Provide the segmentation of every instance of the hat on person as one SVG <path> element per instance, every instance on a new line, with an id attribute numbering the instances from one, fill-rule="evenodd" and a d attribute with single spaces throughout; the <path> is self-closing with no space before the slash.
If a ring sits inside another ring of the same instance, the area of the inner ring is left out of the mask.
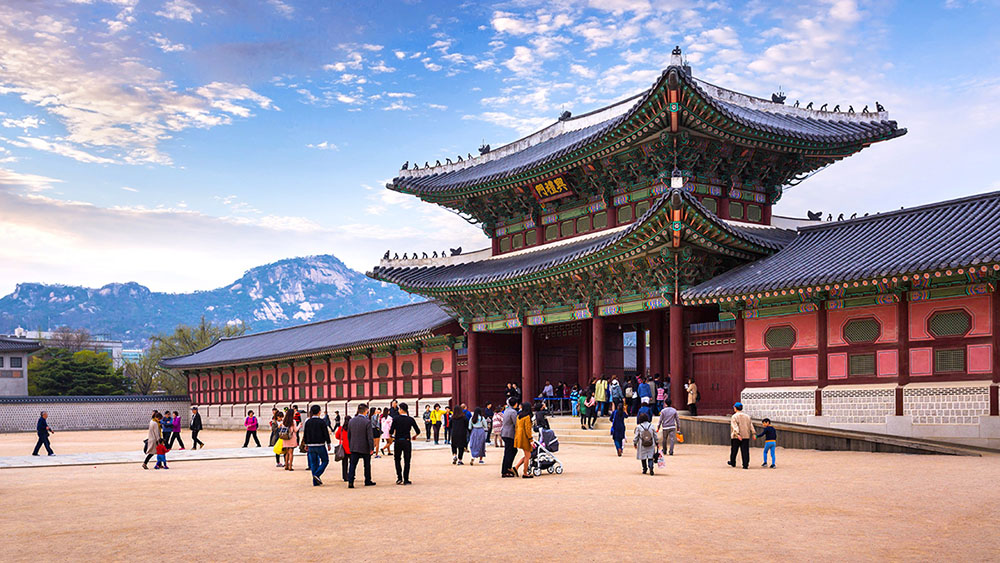
<path id="1" fill-rule="evenodd" d="M 743 404 L 741 402 L 737 402 L 734 404 L 734 408 L 738 409 L 742 409 L 743 408 Z"/>

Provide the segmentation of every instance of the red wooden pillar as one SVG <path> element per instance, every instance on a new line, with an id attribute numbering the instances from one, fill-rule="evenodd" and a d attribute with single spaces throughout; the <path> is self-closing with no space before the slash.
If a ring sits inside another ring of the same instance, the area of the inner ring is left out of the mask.
<path id="1" fill-rule="evenodd" d="M 578 385 L 583 386 L 587 384 L 591 371 L 591 351 L 590 344 L 592 336 L 591 333 L 591 321 L 587 320 L 580 320 L 580 332 L 578 346 Z"/>
<path id="2" fill-rule="evenodd" d="M 670 349 L 670 356 L 671 394 L 672 399 L 677 401 L 680 408 L 686 405 L 686 396 L 684 390 L 685 377 L 684 368 L 684 307 L 678 304 L 672 304 L 669 309 Z"/>
<path id="3" fill-rule="evenodd" d="M 815 416 L 822 416 L 822 391 L 828 382 L 828 361 L 827 357 L 828 337 L 827 311 L 825 302 L 820 302 L 817 314 L 818 361 L 817 372 L 818 387 L 815 394 Z"/>
<path id="4" fill-rule="evenodd" d="M 740 399 L 741 391 L 745 383 L 745 326 L 742 311 L 737 311 L 735 323 L 735 346 L 733 356 L 734 380 L 733 390 L 734 396 L 730 398 L 735 402 Z M 819 400 L 817 394 L 817 401 Z M 826 361 L 821 359 L 820 361 Z"/>
<path id="5" fill-rule="evenodd" d="M 645 326 L 642 323 L 636 324 L 636 367 L 639 374 L 645 375 L 648 366 L 646 364 L 646 337 Z"/>
<path id="6" fill-rule="evenodd" d="M 596 310 L 591 325 L 591 370 L 590 377 L 594 379 L 599 379 L 603 373 L 605 362 L 605 319 L 597 314 Z"/>
<path id="7" fill-rule="evenodd" d="M 897 330 L 898 334 L 897 385 L 895 392 L 895 416 L 902 416 L 904 412 L 903 398 L 904 392 L 904 387 L 909 381 L 909 352 L 908 348 L 909 332 L 909 311 L 907 295 L 904 293 L 897 304 Z"/>
<path id="8" fill-rule="evenodd" d="M 375 382 L 374 361 L 374 355 L 373 351 L 369 351 L 368 354 L 367 383 L 368 394 L 370 398 L 374 398 L 377 391 L 377 387 Z"/>
<path id="9" fill-rule="evenodd" d="M 537 391 L 536 387 L 535 374 L 534 332 L 532 327 L 527 324 L 526 318 L 521 328 L 521 360 L 522 382 L 521 388 L 522 394 L 522 399 L 526 401 L 533 400 Z"/>
<path id="10" fill-rule="evenodd" d="M 249 365 L 244 365 L 244 388 L 243 392 L 246 400 L 243 402 L 257 402 L 252 400 L 252 388 L 250 374 L 250 369 Z"/>
<path id="11" fill-rule="evenodd" d="M 1000 291 L 994 291 L 991 295 L 991 303 L 993 315 L 992 329 L 992 350 L 993 354 L 992 361 L 993 384 L 989 387 L 990 416 L 1000 416 L 1000 382 L 1000 298 Z"/>
<path id="12" fill-rule="evenodd" d="M 479 403 L 479 370 L 478 335 L 474 330 L 469 330 L 467 334 L 467 362 L 468 366 L 467 377 L 467 404 L 473 410 Z M 457 380 L 458 371 L 456 365 L 453 370 Z"/>
<path id="13" fill-rule="evenodd" d="M 352 362 L 350 352 L 348 352 L 345 357 L 346 362 L 344 383 L 346 387 L 344 395 L 345 401 L 350 401 L 353 397 L 352 387 L 354 384 L 352 370 Z"/>
<path id="14" fill-rule="evenodd" d="M 653 310 L 649 316 L 649 338 L 650 360 L 650 369 L 651 373 L 664 375 L 666 370 L 664 369 L 662 344 L 663 338 L 663 313 L 658 310 Z"/>

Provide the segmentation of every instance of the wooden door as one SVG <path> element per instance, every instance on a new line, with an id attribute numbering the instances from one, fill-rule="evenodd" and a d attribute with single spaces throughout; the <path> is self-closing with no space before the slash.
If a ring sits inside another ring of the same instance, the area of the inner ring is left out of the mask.
<path id="1" fill-rule="evenodd" d="M 734 399 L 735 388 L 733 379 L 734 375 L 732 364 L 733 353 L 728 351 L 707 353 L 693 354 L 692 359 L 691 373 L 698 386 L 702 398 L 698 403 L 698 414 L 727 414 L 731 412 Z"/>

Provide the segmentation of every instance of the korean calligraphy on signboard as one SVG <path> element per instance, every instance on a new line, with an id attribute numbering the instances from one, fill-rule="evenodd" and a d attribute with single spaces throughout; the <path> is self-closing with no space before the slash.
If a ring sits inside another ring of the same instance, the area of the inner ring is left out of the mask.
<path id="1" fill-rule="evenodd" d="M 535 182 L 531 187 L 534 194 L 540 201 L 547 201 L 557 199 L 571 194 L 571 190 L 563 176 L 558 176 Z"/>

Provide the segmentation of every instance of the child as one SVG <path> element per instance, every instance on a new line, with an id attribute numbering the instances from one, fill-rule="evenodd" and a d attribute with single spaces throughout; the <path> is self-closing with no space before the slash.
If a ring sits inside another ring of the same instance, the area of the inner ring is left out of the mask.
<path id="1" fill-rule="evenodd" d="M 637 419 L 637 424 L 634 430 L 633 444 L 636 448 L 636 457 L 641 461 L 642 465 L 643 474 L 654 475 L 654 471 L 658 449 L 658 437 L 655 430 L 650 423 L 649 416 L 645 413 L 639 413 Z"/>
<path id="2" fill-rule="evenodd" d="M 776 434 L 776 429 L 772 426 L 769 418 L 762 419 L 763 427 L 761 431 L 757 436 L 758 438 L 763 437 L 765 438 L 765 443 L 763 451 L 763 460 L 762 467 L 767 466 L 767 455 L 769 450 L 771 453 L 771 463 L 770 468 L 775 468 Z"/>
<path id="3" fill-rule="evenodd" d="M 156 456 L 157 462 L 153 469 L 169 469 L 167 465 L 166 458 L 166 454 L 169 450 L 164 443 L 164 439 L 158 439 L 156 447 Z"/>

